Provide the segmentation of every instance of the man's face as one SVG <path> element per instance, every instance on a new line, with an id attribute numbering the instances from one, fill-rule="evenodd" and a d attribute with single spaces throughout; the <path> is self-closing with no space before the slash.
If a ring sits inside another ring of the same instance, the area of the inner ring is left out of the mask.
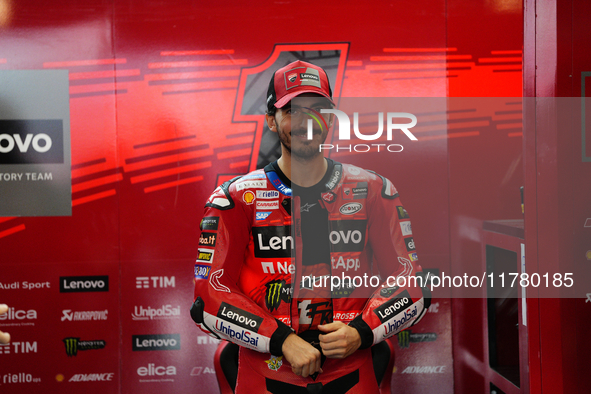
<path id="1" fill-rule="evenodd" d="M 277 132 L 281 143 L 284 147 L 291 155 L 302 158 L 311 158 L 322 153 L 319 150 L 320 144 L 325 142 L 328 132 L 328 126 L 331 119 L 331 115 L 327 114 L 320 115 L 320 109 L 333 108 L 328 100 L 321 95 L 311 94 L 302 94 L 282 108 L 277 110 L 271 122 L 274 122 L 275 128 L 273 131 Z M 308 140 L 308 119 L 312 120 L 313 130 L 313 138 Z M 325 119 L 319 119 L 321 115 Z"/>

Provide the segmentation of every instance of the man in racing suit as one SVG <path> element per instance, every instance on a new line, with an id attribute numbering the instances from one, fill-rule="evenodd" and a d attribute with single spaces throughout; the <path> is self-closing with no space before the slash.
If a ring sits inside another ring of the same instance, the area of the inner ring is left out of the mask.
<path id="1" fill-rule="evenodd" d="M 195 301 L 190 313 L 198 326 L 208 334 L 240 345 L 239 363 L 236 393 L 379 393 L 373 370 L 370 347 L 417 323 L 425 314 L 430 302 L 428 291 L 421 287 L 422 271 L 418 264 L 409 218 L 392 183 L 378 174 L 322 157 L 319 147 L 326 138 L 333 117 L 324 114 L 325 128 L 320 121 L 313 125 L 313 132 L 307 133 L 306 121 L 310 114 L 320 114 L 322 108 L 332 108 L 331 90 L 326 72 L 321 68 L 306 62 L 296 61 L 276 71 L 269 85 L 267 120 L 270 130 L 277 133 L 281 142 L 282 157 L 264 168 L 233 179 L 219 186 L 208 199 L 200 227 L 199 250 L 195 268 Z M 291 100 L 297 96 L 297 107 Z"/>

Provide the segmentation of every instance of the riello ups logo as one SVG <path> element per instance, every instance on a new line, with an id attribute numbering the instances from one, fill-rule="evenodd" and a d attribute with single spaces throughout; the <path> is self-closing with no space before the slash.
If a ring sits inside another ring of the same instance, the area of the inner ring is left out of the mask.
<path id="1" fill-rule="evenodd" d="M 22 164 L 45 163 L 55 164 L 64 162 L 63 138 L 63 124 L 62 120 L 0 120 L 0 164 Z"/>
<path id="2" fill-rule="evenodd" d="M 85 292 L 105 292 L 109 291 L 109 276 L 73 276 L 71 277 L 60 277 L 60 293 Z"/>

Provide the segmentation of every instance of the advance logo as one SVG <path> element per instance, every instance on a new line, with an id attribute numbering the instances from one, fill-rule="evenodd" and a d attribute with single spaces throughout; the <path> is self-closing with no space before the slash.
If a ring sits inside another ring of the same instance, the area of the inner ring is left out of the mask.
<path id="1" fill-rule="evenodd" d="M 105 292 L 109 291 L 109 276 L 73 276 L 71 277 L 60 277 L 60 293 L 85 292 Z"/>
<path id="2" fill-rule="evenodd" d="M 169 350 L 180 350 L 180 334 L 155 334 L 151 335 L 132 335 L 132 350 L 135 351 Z"/>

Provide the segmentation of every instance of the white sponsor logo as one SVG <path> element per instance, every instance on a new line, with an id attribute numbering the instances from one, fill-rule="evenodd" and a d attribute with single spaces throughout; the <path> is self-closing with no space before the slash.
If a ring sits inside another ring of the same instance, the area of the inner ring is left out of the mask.
<path id="1" fill-rule="evenodd" d="M 440 306 L 439 302 L 435 303 L 432 303 L 428 309 L 427 312 L 430 313 L 438 313 L 439 311 L 439 306 Z"/>
<path id="2" fill-rule="evenodd" d="M 140 289 L 142 288 L 146 289 L 147 288 L 160 288 L 175 287 L 175 276 L 170 277 L 162 276 L 153 276 L 151 277 L 136 277 L 136 288 Z"/>
<path id="3" fill-rule="evenodd" d="M 115 373 L 91 373 L 89 374 L 76 374 L 72 376 L 69 380 L 69 382 L 81 382 L 108 381 L 112 381 Z"/>
<path id="4" fill-rule="evenodd" d="M 400 222 L 400 226 L 402 233 L 403 236 L 412 235 L 411 221 L 406 221 L 404 222 Z"/>
<path id="5" fill-rule="evenodd" d="M 408 366 L 408 367 L 404 369 L 402 373 L 416 374 L 421 373 L 445 373 L 445 366 Z"/>
<path id="6" fill-rule="evenodd" d="M 31 145 L 36 152 L 43 153 L 48 152 L 52 145 L 52 140 L 46 133 L 40 133 L 34 136 L 31 134 L 27 134 L 23 142 L 20 134 L 15 134 L 11 135 L 7 134 L 0 134 L 0 153 L 6 153 L 11 152 L 16 145 L 21 153 L 26 153 Z M 2 141 L 6 141 L 8 146 L 3 146 Z M 39 142 L 43 140 L 43 144 Z"/>
<path id="7" fill-rule="evenodd" d="M 29 290 L 48 288 L 50 288 L 50 282 L 32 282 L 22 281 L 22 289 Z M 0 283 L 0 289 L 5 290 L 17 289 L 21 289 L 21 282 L 13 282 L 11 283 Z"/>
<path id="8" fill-rule="evenodd" d="M 360 211 L 363 207 L 363 205 L 359 203 L 349 203 L 342 205 L 339 210 L 342 214 L 347 215 L 352 215 Z"/>
<path id="9" fill-rule="evenodd" d="M 332 244 L 337 244 L 341 242 L 341 241 L 346 244 L 350 242 L 358 244 L 362 241 L 363 237 L 362 233 L 358 230 L 351 231 L 351 230 L 344 231 L 340 230 L 341 231 L 332 231 L 329 236 L 329 238 Z"/>
<path id="10" fill-rule="evenodd" d="M 268 199 L 279 198 L 280 193 L 278 191 L 274 190 L 264 191 L 266 190 L 257 190 L 256 193 L 256 198 L 259 199 Z"/>
<path id="11" fill-rule="evenodd" d="M 7 321 L 18 320 L 32 320 L 37 319 L 37 310 L 27 310 L 29 311 L 21 310 L 17 310 L 12 307 L 8 309 L 7 313 L 0 315 L 0 321 L 9 320 Z"/>
<path id="12" fill-rule="evenodd" d="M 259 324 L 255 320 L 228 309 L 224 306 L 220 314 L 228 319 L 249 326 L 253 328 L 257 328 Z"/>
<path id="13" fill-rule="evenodd" d="M 142 339 L 136 336 L 135 341 L 135 348 L 141 350 L 141 348 L 172 348 L 177 347 L 178 341 L 174 338 L 156 338 Z"/>
<path id="14" fill-rule="evenodd" d="M 278 236 L 274 236 L 269 239 L 269 244 L 264 246 L 263 234 L 259 233 L 257 238 L 258 240 L 260 250 L 291 250 L 293 245 L 293 240 L 291 236 L 284 236 L 280 237 Z M 287 244 L 289 240 L 289 249 Z"/>
<path id="15" fill-rule="evenodd" d="M 141 367 L 137 369 L 137 374 L 140 376 L 156 376 L 173 375 L 177 375 L 176 367 L 172 366 L 156 366 L 152 363 L 148 363 L 148 367 Z"/>
<path id="16" fill-rule="evenodd" d="M 25 373 L 9 373 L 2 376 L 1 384 L 20 383 L 40 383 L 42 378 L 35 377 L 31 374 Z"/>
<path id="17" fill-rule="evenodd" d="M 12 354 L 10 353 L 18 354 L 33 353 L 37 353 L 37 341 L 33 342 L 13 342 L 4 345 L 0 345 L 0 355 L 5 354 Z"/>
<path id="18" fill-rule="evenodd" d="M 346 259 L 345 260 L 343 256 L 340 256 L 337 261 L 334 257 L 331 258 L 332 268 L 335 269 L 340 267 L 346 271 L 347 271 L 354 268 L 355 272 L 356 271 L 360 268 L 360 260 L 358 259 L 350 258 Z"/>
<path id="19" fill-rule="evenodd" d="M 256 208 L 257 210 L 278 209 L 279 207 L 279 202 L 280 201 L 277 200 L 273 201 L 257 201 L 256 204 Z"/>
<path id="20" fill-rule="evenodd" d="M 210 274 L 209 282 L 212 288 L 213 288 L 217 291 L 226 292 L 230 293 L 230 289 L 224 285 L 220 284 L 220 279 L 223 275 L 224 271 L 223 269 L 220 269 Z"/>
<path id="21" fill-rule="evenodd" d="M 79 321 L 100 320 L 107 320 L 108 310 L 100 311 L 77 311 L 73 312 L 70 310 L 62 310 L 63 315 L 61 318 L 62 322 L 66 320 L 71 321 Z"/>
<path id="22" fill-rule="evenodd" d="M 295 265 L 287 261 L 282 262 L 278 261 L 274 263 L 272 262 L 260 262 L 264 273 L 268 273 L 275 274 L 275 273 L 294 274 L 295 272 Z"/>
<path id="23" fill-rule="evenodd" d="M 240 182 L 236 184 L 236 191 L 253 188 L 266 188 L 267 186 L 267 181 L 265 180 L 256 180 L 252 181 L 246 181 Z"/>
<path id="24" fill-rule="evenodd" d="M 207 336 L 204 336 L 200 335 L 202 336 L 197 336 L 197 344 L 200 345 L 215 344 L 219 344 L 220 342 L 220 340 L 216 338 Z"/>
<path id="25" fill-rule="evenodd" d="M 215 372 L 214 368 L 206 367 L 194 367 L 191 372 L 190 375 L 193 376 L 199 376 L 202 374 L 200 373 L 207 374 L 215 374 Z"/>
<path id="26" fill-rule="evenodd" d="M 359 175 L 360 173 L 360 169 L 355 167 L 348 167 L 348 172 L 353 175 Z"/>
<path id="27" fill-rule="evenodd" d="M 137 321 L 141 320 L 168 319 L 176 319 L 180 318 L 181 312 L 181 306 L 174 307 L 169 304 L 161 306 L 160 308 L 153 308 L 149 306 L 147 308 L 142 306 L 134 306 L 134 313 L 132 313 L 132 319 Z"/>

